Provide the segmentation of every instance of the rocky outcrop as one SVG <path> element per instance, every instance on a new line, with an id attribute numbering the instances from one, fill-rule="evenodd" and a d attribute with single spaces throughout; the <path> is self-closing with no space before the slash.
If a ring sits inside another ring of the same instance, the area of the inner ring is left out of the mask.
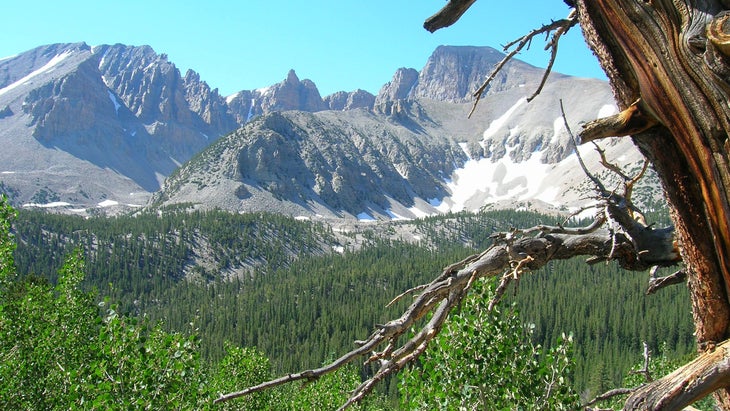
<path id="1" fill-rule="evenodd" d="M 139 204 L 141 198 L 158 189 L 162 179 L 221 135 L 235 130 L 238 126 L 224 99 L 190 70 L 183 79 L 174 64 L 147 46 L 135 47 L 121 45 L 90 47 L 83 43 L 44 46 L 0 62 L 0 107 L 5 107 L 0 118 L 4 150 L 0 154 L 0 161 L 8 172 L 3 177 L 3 183 L 14 190 L 16 203 L 39 198 L 36 191 L 57 193 L 52 197 L 60 201 L 96 203 L 110 198 L 121 199 L 135 193 L 133 202 Z M 38 173 L 39 177 L 31 178 L 29 172 Z"/>
<path id="2" fill-rule="evenodd" d="M 260 93 L 260 104 L 261 110 L 265 113 L 277 111 L 297 110 L 313 112 L 325 110 L 328 108 L 322 99 L 316 86 L 312 81 L 307 79 L 300 81 L 294 70 L 290 70 L 285 80 L 270 87 Z"/>
<path id="3" fill-rule="evenodd" d="M 375 100 L 375 106 L 378 107 L 387 102 L 406 99 L 409 98 L 411 92 L 417 83 L 419 74 L 417 70 L 410 68 L 399 68 L 394 75 L 391 81 L 385 84 L 380 90 Z"/>
<path id="4" fill-rule="evenodd" d="M 325 97 L 324 101 L 329 110 L 345 111 L 359 108 L 372 109 L 375 101 L 375 96 L 364 90 L 358 89 L 352 92 L 348 92 L 340 91 Z"/>

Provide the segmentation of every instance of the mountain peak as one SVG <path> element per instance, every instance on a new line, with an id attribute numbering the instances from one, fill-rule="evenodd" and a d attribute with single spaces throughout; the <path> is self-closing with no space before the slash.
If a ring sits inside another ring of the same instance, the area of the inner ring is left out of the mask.
<path id="1" fill-rule="evenodd" d="M 419 74 L 418 83 L 413 92 L 416 96 L 442 101 L 463 102 L 473 100 L 473 94 L 481 84 L 490 74 L 496 65 L 504 58 L 504 54 L 491 47 L 461 46 L 439 46 L 432 54 Z M 489 90 L 493 92 L 506 90 L 529 82 L 539 69 L 517 60 L 511 60 L 497 76 Z"/>
<path id="2" fill-rule="evenodd" d="M 287 77 L 285 81 L 287 83 L 296 85 L 296 84 L 300 83 L 300 81 L 294 69 L 290 69 L 287 75 Z"/>

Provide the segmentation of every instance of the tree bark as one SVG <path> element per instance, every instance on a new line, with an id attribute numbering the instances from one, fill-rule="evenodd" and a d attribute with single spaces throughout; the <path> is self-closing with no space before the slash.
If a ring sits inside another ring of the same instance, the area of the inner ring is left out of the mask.
<path id="1" fill-rule="evenodd" d="M 730 123 L 729 75 L 730 48 L 723 36 L 730 31 L 723 1 L 644 0 L 578 0 L 576 5 L 584 35 L 607 74 L 619 105 L 622 111 L 638 100 L 644 113 L 649 113 L 658 124 L 633 136 L 634 142 L 653 164 L 666 191 L 686 268 L 698 343 L 701 350 L 730 337 L 730 304 L 728 300 L 730 279 L 730 172 L 728 159 Z M 730 396 L 726 390 L 716 395 L 723 409 L 730 410 Z M 730 388 L 730 379 L 719 385 Z"/>

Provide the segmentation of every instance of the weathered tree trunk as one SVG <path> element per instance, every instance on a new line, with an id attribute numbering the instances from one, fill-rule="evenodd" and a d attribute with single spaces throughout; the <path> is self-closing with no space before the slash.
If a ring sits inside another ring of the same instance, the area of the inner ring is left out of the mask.
<path id="1" fill-rule="evenodd" d="M 379 326 L 360 346 L 322 368 L 289 375 L 219 397 L 218 403 L 292 381 L 315 379 L 367 354 L 369 362 L 380 362 L 380 370 L 357 388 L 343 408 L 362 398 L 377 383 L 420 355 L 446 319 L 450 310 L 458 305 L 476 278 L 503 274 L 507 266 L 516 278 L 523 268 L 536 268 L 550 260 L 589 254 L 606 259 L 617 259 L 625 269 L 646 270 L 649 266 L 674 264 L 678 258 L 672 239 L 677 237 L 687 276 L 700 355 L 682 368 L 633 392 L 624 409 L 659 410 L 679 410 L 714 391 L 722 409 L 730 411 L 730 161 L 730 11 L 730 0 L 697 1 L 677 0 L 565 0 L 577 9 L 567 19 L 536 32 L 562 30 L 553 37 L 554 42 L 575 23 L 576 13 L 585 37 L 607 74 L 622 113 L 587 124 L 581 136 L 585 141 L 613 135 L 631 135 L 636 145 L 652 162 L 666 191 L 671 207 L 676 237 L 669 231 L 656 231 L 629 218 L 612 196 L 605 195 L 606 208 L 589 229 L 580 230 L 538 226 L 522 233 L 540 231 L 540 236 L 515 240 L 514 233 L 506 234 L 490 248 L 451 266 L 429 284 L 408 291 L 421 291 L 401 317 Z M 430 32 L 454 24 L 475 0 L 450 0 L 444 8 L 424 23 Z M 433 315 L 426 325 L 406 342 L 398 339 L 429 311 Z M 621 232 L 597 231 L 610 218 L 622 227 Z"/>
<path id="2" fill-rule="evenodd" d="M 587 41 L 607 73 L 619 105 L 623 110 L 636 102 L 643 114 L 652 118 L 659 124 L 632 136 L 635 143 L 652 162 L 661 179 L 669 199 L 682 255 L 686 265 L 697 339 L 702 352 L 730 337 L 730 307 L 728 287 L 730 283 L 730 168 L 728 160 L 730 123 L 730 48 L 724 39 L 725 33 L 730 36 L 730 24 L 725 24 L 724 1 L 638 0 L 578 0 L 576 4 L 581 26 Z M 716 395 L 723 409 L 730 410 L 730 395 L 726 388 Z M 626 408 L 654 409 L 657 405 L 650 405 L 643 400 Z M 730 387 L 730 378 L 725 377 L 724 387 Z"/>

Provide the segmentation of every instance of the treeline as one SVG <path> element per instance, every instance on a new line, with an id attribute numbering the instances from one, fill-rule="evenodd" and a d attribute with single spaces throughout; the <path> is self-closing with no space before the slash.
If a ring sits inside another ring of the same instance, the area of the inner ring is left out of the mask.
<path id="1" fill-rule="evenodd" d="M 269 214 L 231 214 L 221 211 L 195 212 L 169 210 L 162 213 L 127 217 L 82 219 L 77 217 L 22 212 L 15 225 L 19 244 L 15 254 L 20 273 L 54 273 L 70 250 L 81 245 L 87 260 L 85 286 L 118 301 L 121 311 L 162 321 L 167 331 L 197 329 L 201 339 L 200 348 L 204 360 L 214 363 L 224 358 L 226 342 L 239 347 L 255 347 L 268 357 L 276 374 L 314 367 L 353 348 L 353 340 L 367 337 L 375 324 L 399 316 L 409 298 L 390 308 L 384 307 L 395 296 L 438 275 L 443 267 L 487 246 L 494 231 L 561 222 L 557 218 L 525 212 L 502 211 L 434 217 L 407 223 L 394 223 L 393 230 L 410 229 L 422 239 L 416 244 L 385 238 L 374 231 L 365 233 L 369 246 L 356 250 L 345 248 L 342 253 L 329 252 L 332 246 L 346 244 L 326 225 Z M 686 288 L 677 286 L 648 297 L 643 295 L 648 274 L 623 272 L 613 264 L 588 265 L 575 259 L 555 262 L 538 272 L 525 275 L 517 292 L 502 304 L 516 303 L 523 321 L 534 324 L 534 342 L 546 347 L 554 345 L 563 332 L 574 336 L 576 361 L 575 388 L 593 394 L 620 383 L 627 371 L 641 359 L 641 345 L 644 340 L 655 350 L 665 341 L 667 354 L 680 357 L 693 352 L 692 325 Z"/>
<path id="2" fill-rule="evenodd" d="M 221 211 L 190 211 L 180 208 L 157 213 L 142 213 L 138 215 L 87 219 L 77 216 L 51 214 L 29 211 L 21 211 L 15 225 L 19 240 L 15 256 L 19 269 L 25 273 L 49 273 L 60 267 L 65 256 L 78 246 L 84 248 L 87 271 L 86 284 L 119 301 L 124 310 L 141 312 L 137 306 L 159 299 L 160 295 L 183 279 L 205 282 L 232 276 L 241 276 L 256 269 L 275 270 L 290 263 L 297 256 L 325 253 L 336 241 L 330 228 L 321 224 L 302 222 L 276 214 L 233 214 Z"/>

